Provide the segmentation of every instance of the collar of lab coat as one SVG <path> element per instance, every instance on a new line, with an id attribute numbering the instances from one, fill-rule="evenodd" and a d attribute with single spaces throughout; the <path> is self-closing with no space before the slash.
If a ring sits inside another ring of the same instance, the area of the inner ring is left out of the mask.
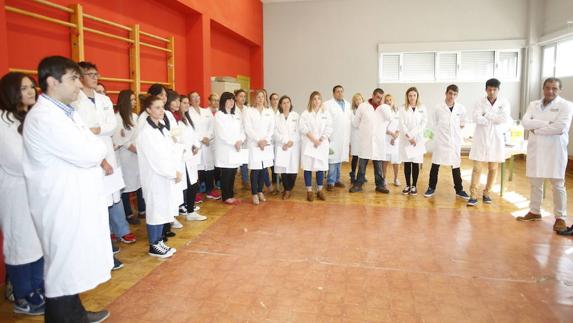
<path id="1" fill-rule="evenodd" d="M 158 125 L 155 124 L 152 119 L 151 116 L 148 116 L 147 119 L 148 124 L 154 129 L 158 129 L 163 135 L 163 129 L 167 127 L 161 122 L 161 119 L 158 124 Z"/>

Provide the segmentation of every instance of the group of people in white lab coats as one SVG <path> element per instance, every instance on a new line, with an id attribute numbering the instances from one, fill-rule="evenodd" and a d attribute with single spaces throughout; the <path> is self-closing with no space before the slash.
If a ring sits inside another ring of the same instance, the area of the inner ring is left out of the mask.
<path id="1" fill-rule="evenodd" d="M 504 132 L 511 121 L 509 102 L 498 96 L 500 82 L 493 78 L 486 82 L 486 96 L 478 102 L 470 114 L 456 99 L 460 89 L 454 84 L 446 88 L 444 101 L 429 111 L 421 102 L 419 91 L 413 86 L 405 92 L 404 106 L 397 106 L 393 98 L 377 87 L 367 101 L 358 93 L 348 103 L 344 98 L 344 88 L 338 85 L 333 88 L 333 99 L 324 102 L 320 92 L 312 92 L 302 113 L 295 112 L 289 96 L 271 95 L 271 105 L 264 91 L 256 91 L 252 107 L 245 104 L 245 91 L 209 96 L 209 109 L 199 108 L 199 93 L 181 96 L 159 84 L 152 85 L 141 101 L 141 115 L 133 113 L 137 101 L 132 91 L 120 91 L 115 114 L 109 98 L 96 92 L 98 74 L 96 65 L 86 62 L 78 64 L 64 57 L 52 56 L 42 60 L 37 68 L 41 95 L 37 96 L 33 78 L 20 73 L 7 73 L 0 82 L 0 223 L 3 234 L 8 277 L 14 288 L 15 312 L 34 315 L 45 314 L 46 321 L 100 322 L 109 316 L 109 311 L 89 312 L 83 306 L 78 295 L 110 279 L 110 271 L 115 267 L 111 234 L 128 244 L 134 240 L 127 223 L 134 223 L 139 216 L 145 216 L 150 256 L 163 258 L 170 257 L 177 252 L 165 242 L 181 224 L 174 216 L 183 214 L 188 221 L 201 221 L 207 218 L 197 212 L 198 185 L 203 182 L 207 196 L 232 205 L 240 203 L 234 192 L 235 174 L 244 164 L 249 171 L 252 201 L 255 206 L 266 201 L 263 190 L 270 166 L 283 182 L 282 199 L 290 199 L 299 169 L 303 170 L 307 201 L 325 200 L 324 177 L 327 172 L 326 190 L 344 187 L 339 167 L 352 156 L 351 193 L 363 191 L 368 161 L 372 159 L 376 191 L 388 194 L 386 165 L 393 165 L 393 184 L 399 186 L 398 165 L 403 162 L 405 182 L 403 194 L 416 195 L 419 172 L 427 147 L 432 153 L 429 185 L 424 195 L 429 199 L 435 194 L 440 166 L 451 166 L 456 195 L 472 206 L 478 205 L 478 189 L 482 164 L 488 164 L 488 181 L 481 195 L 483 203 L 492 203 L 491 190 L 499 163 L 505 160 Z M 541 220 L 540 206 L 544 179 L 550 179 L 554 193 L 555 219 L 554 230 L 563 235 L 573 235 L 573 229 L 566 226 L 566 194 L 564 184 L 569 129 L 573 115 L 573 104 L 560 97 L 561 81 L 552 77 L 543 83 L 544 98 L 530 104 L 523 118 L 523 126 L 529 133 L 526 176 L 531 180 L 531 211 L 518 221 Z M 464 191 L 460 173 L 462 130 L 470 120 L 476 123 L 469 157 L 473 164 L 470 195 Z M 129 193 L 137 195 L 137 214 L 131 210 Z M 217 177 L 220 182 L 221 194 L 213 187 Z"/>

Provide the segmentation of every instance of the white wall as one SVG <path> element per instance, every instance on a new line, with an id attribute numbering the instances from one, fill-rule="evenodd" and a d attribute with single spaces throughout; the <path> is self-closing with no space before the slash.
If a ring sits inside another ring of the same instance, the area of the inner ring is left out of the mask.
<path id="1" fill-rule="evenodd" d="M 545 0 L 545 9 L 543 15 L 544 19 L 543 30 L 543 34 L 546 35 L 555 32 L 561 31 L 564 29 L 569 28 L 573 32 L 573 25 L 567 25 L 567 21 L 573 21 L 573 1 L 569 0 Z"/>
<path id="2" fill-rule="evenodd" d="M 332 0 L 328 1 L 316 1 L 265 3 L 263 7 L 264 21 L 265 87 L 271 91 L 288 94 L 292 97 L 297 110 L 303 109 L 307 102 L 309 94 L 314 90 L 320 91 L 326 99 L 330 97 L 333 84 L 344 85 L 347 99 L 355 92 L 360 92 L 368 96 L 378 84 L 378 54 L 377 47 L 379 43 L 480 41 L 522 39 L 527 38 L 527 1 L 519 0 L 500 1 L 496 0 L 460 0 L 455 2 L 446 0 L 419 0 L 403 1 L 381 0 Z M 445 84 L 416 84 L 428 105 L 432 105 L 441 100 Z M 484 83 L 476 84 L 461 84 L 460 100 L 469 105 L 482 95 Z M 520 83 L 503 83 L 502 94 L 509 98 L 517 108 L 520 104 Z M 400 101 L 407 84 L 384 84 L 382 89 L 395 95 Z"/>

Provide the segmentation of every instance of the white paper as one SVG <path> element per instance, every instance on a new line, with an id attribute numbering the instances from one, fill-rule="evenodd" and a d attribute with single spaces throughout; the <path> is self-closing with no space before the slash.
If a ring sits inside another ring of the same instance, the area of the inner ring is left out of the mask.
<path id="1" fill-rule="evenodd" d="M 104 176 L 104 196 L 107 196 L 112 194 L 122 189 L 125 185 L 121 168 L 120 169 L 119 167 L 114 169 L 112 174 L 107 176 Z"/>
<path id="2" fill-rule="evenodd" d="M 291 148 L 288 148 L 285 152 L 282 148 L 282 146 L 278 146 L 275 158 L 275 164 L 274 162 L 275 167 L 281 167 L 286 168 L 289 166 L 290 162 L 290 158 Z"/>
<path id="3" fill-rule="evenodd" d="M 238 164 L 242 165 L 248 163 L 249 156 L 248 149 L 243 148 L 239 151 L 238 152 L 234 149 L 231 150 L 229 154 L 229 163 L 234 164 Z"/>
<path id="4" fill-rule="evenodd" d="M 304 155 L 307 156 L 323 161 L 328 160 L 329 152 L 329 147 L 328 143 L 322 142 L 319 146 L 315 148 L 313 143 L 309 142 L 306 146 L 305 148 Z"/>

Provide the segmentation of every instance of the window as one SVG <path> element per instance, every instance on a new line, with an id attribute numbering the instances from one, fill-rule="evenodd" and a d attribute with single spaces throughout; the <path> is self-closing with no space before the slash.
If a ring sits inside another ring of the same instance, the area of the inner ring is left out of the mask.
<path id="1" fill-rule="evenodd" d="M 481 82 L 494 77 L 504 80 L 519 80 L 519 62 L 520 50 L 490 50 L 468 51 L 431 52 L 379 53 L 379 83 L 403 82 L 427 82 L 460 81 Z"/>
<path id="2" fill-rule="evenodd" d="M 568 40 L 570 41 L 565 41 L 557 44 L 557 48 L 555 62 L 555 77 L 573 76 L 573 40 Z"/>
<path id="3" fill-rule="evenodd" d="M 555 59 L 555 46 L 551 46 L 549 47 L 545 47 L 543 50 L 543 56 L 542 77 L 545 78 L 551 77 L 554 75 Z"/>

